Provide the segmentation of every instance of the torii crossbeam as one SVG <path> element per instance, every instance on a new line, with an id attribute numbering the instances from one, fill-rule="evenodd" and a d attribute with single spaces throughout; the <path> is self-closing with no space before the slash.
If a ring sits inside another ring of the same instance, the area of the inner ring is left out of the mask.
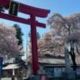
<path id="1" fill-rule="evenodd" d="M 37 44 L 37 39 L 36 34 L 37 36 L 36 31 L 36 26 L 43 27 L 44 28 L 47 26 L 43 23 L 39 23 L 41 22 L 36 21 L 36 17 L 40 17 L 44 18 L 48 16 L 48 13 L 51 11 L 48 10 L 37 8 L 27 5 L 21 3 L 17 3 L 19 4 L 19 7 L 18 12 L 23 12 L 21 13 L 29 14 L 30 15 L 30 19 L 26 19 L 19 17 L 7 14 L 3 13 L 0 12 L 0 18 L 1 18 L 9 20 L 18 22 L 31 25 L 31 35 L 32 49 L 32 66 L 33 74 L 37 74 L 37 72 L 39 68 L 38 57 Z M 1 6 L 9 8 L 9 5 L 12 0 L 0 0 L 0 6 Z"/>

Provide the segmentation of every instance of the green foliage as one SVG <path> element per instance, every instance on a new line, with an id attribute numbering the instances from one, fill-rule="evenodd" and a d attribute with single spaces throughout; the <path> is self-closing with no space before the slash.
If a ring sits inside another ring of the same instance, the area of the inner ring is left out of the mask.
<path id="1" fill-rule="evenodd" d="M 22 36 L 23 34 L 19 25 L 15 24 L 13 26 L 15 27 L 16 31 L 16 37 L 18 40 L 18 45 L 22 45 L 23 39 L 22 41 Z"/>

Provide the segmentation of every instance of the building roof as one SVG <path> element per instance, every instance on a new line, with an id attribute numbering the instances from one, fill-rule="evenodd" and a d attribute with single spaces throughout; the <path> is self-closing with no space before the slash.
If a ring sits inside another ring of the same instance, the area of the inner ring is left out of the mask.
<path id="1" fill-rule="evenodd" d="M 3 66 L 3 70 L 15 69 L 18 69 L 20 67 L 16 64 L 10 64 L 8 65 L 4 67 Z"/>

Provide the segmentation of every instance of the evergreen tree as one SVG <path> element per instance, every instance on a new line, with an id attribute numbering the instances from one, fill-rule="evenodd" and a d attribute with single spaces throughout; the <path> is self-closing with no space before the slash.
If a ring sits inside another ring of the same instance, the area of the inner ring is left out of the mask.
<path id="1" fill-rule="evenodd" d="M 18 45 L 22 45 L 22 40 L 23 42 L 22 37 L 23 33 L 22 32 L 20 26 L 16 24 L 14 24 L 14 26 L 16 30 L 16 37 L 18 40 Z"/>
<path id="2" fill-rule="evenodd" d="M 15 24 L 13 26 L 15 27 L 16 31 L 16 37 L 18 40 L 18 45 L 21 45 L 22 47 L 22 41 L 23 43 L 22 36 L 23 34 L 19 25 Z M 25 63 L 22 59 L 23 54 L 18 54 L 20 55 L 17 55 L 14 62 L 16 63 L 21 67 L 22 67 L 26 68 L 26 64 Z M 22 48 L 21 47 L 21 49 L 22 49 Z"/>

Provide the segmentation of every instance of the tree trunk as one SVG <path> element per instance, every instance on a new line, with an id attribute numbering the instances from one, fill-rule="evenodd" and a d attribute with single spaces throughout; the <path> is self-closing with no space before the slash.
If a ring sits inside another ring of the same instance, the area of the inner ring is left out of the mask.
<path id="1" fill-rule="evenodd" d="M 73 71 L 76 71 L 77 64 L 76 63 L 76 57 L 74 51 L 74 45 L 73 47 L 74 42 L 71 46 L 71 51 L 69 53 L 71 57 L 73 65 L 72 64 L 73 68 Z"/>

